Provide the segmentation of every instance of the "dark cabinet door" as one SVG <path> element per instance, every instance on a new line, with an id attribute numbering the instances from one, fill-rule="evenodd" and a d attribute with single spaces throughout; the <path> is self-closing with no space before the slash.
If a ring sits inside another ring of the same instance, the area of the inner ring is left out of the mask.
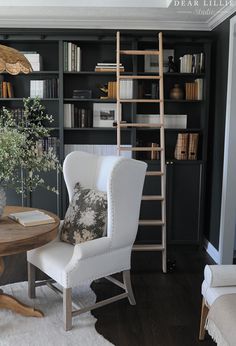
<path id="1" fill-rule="evenodd" d="M 196 162 L 171 162 L 167 162 L 167 203 L 166 207 L 167 221 L 167 234 L 169 243 L 198 243 L 200 240 L 200 233 L 202 218 L 202 163 Z"/>

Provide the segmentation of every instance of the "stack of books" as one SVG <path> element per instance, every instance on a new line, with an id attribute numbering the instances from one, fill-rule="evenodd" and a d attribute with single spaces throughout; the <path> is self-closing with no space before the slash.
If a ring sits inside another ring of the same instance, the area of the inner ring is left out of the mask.
<path id="1" fill-rule="evenodd" d="M 182 57 L 180 57 L 180 72 L 183 73 L 203 73 L 204 71 L 204 53 L 199 53 L 197 54 L 187 54 Z"/>
<path id="2" fill-rule="evenodd" d="M 35 226 L 40 225 L 53 223 L 55 222 L 54 218 L 43 212 L 38 210 L 33 210 L 31 211 L 21 212 L 9 214 L 8 217 L 13 220 L 17 222 L 26 227 L 31 226 Z"/>
<path id="3" fill-rule="evenodd" d="M 116 72 L 117 64 L 115 63 L 97 63 L 97 65 L 95 67 L 95 72 Z M 121 62 L 120 65 L 120 72 L 124 72 L 124 67 Z"/>
<path id="4" fill-rule="evenodd" d="M 91 111 L 88 109 L 82 108 L 78 108 L 76 105 L 72 104 L 64 104 L 64 127 L 67 128 L 91 128 L 92 126 L 92 122 Z"/>
<path id="5" fill-rule="evenodd" d="M 33 71 L 41 71 L 42 69 L 42 58 L 38 52 L 34 51 L 25 51 L 27 52 L 22 52 L 27 59 L 30 63 L 32 67 Z"/>
<path id="6" fill-rule="evenodd" d="M 56 78 L 52 78 L 54 79 L 40 80 L 31 80 L 30 83 L 30 97 L 32 98 L 36 97 L 43 98 L 57 98 L 58 96 L 58 79 Z"/>
<path id="7" fill-rule="evenodd" d="M 81 70 L 81 48 L 75 44 L 71 42 L 64 42 L 64 71 L 73 72 L 71 71 L 80 72 Z"/>
<path id="8" fill-rule="evenodd" d="M 199 134 L 197 133 L 179 133 L 177 139 L 174 156 L 177 160 L 196 160 L 197 158 L 198 142 L 199 138 Z"/>
<path id="9" fill-rule="evenodd" d="M 0 82 L 0 98 L 13 98 L 14 96 L 13 91 L 13 87 L 11 82 L 1 81 Z"/>
<path id="10" fill-rule="evenodd" d="M 197 79 L 193 82 L 189 83 L 185 83 L 185 96 L 186 100 L 202 100 L 203 98 L 203 79 L 199 78 L 200 79 Z"/>

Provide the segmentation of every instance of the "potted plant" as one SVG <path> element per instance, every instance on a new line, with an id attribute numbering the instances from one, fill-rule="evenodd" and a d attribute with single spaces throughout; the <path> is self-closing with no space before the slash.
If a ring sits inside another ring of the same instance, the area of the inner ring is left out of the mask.
<path id="1" fill-rule="evenodd" d="M 53 121 L 52 116 L 47 114 L 44 107 L 38 98 L 33 99 L 29 98 L 23 100 L 24 106 L 23 110 L 18 115 L 4 107 L 0 111 L 0 215 L 6 200 L 4 191 L 6 187 L 14 187 L 17 193 L 26 194 L 33 191 L 40 186 L 57 193 L 56 188 L 47 184 L 46 180 L 42 177 L 41 173 L 44 172 L 54 171 L 60 169 L 59 161 L 56 152 L 55 148 L 49 146 L 46 150 L 43 146 L 44 141 L 50 137 L 50 128 L 48 127 Z"/>

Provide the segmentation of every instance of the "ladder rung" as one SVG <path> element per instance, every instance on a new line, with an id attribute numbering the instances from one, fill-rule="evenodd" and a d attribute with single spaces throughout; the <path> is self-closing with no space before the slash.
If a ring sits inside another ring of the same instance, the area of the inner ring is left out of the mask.
<path id="1" fill-rule="evenodd" d="M 146 174 L 146 176 L 162 176 L 165 174 L 163 172 L 159 171 L 147 171 Z"/>
<path id="2" fill-rule="evenodd" d="M 158 75 L 120 75 L 119 77 L 120 81 L 122 79 L 160 79 L 162 78 Z"/>
<path id="3" fill-rule="evenodd" d="M 164 148 L 156 147 L 118 147 L 118 150 L 125 151 L 162 151 L 163 149 Z"/>
<path id="4" fill-rule="evenodd" d="M 164 224 L 165 223 L 161 220 L 139 220 L 139 225 L 142 226 L 163 226 Z"/>
<path id="5" fill-rule="evenodd" d="M 159 51 L 157 50 L 120 50 L 120 54 L 127 55 L 159 55 Z"/>
<path id="6" fill-rule="evenodd" d="M 123 103 L 159 103 L 163 101 L 164 100 L 156 99 L 120 99 L 119 101 Z"/>
<path id="7" fill-rule="evenodd" d="M 164 197 L 160 195 L 143 195 L 142 198 L 143 201 L 164 201 Z"/>
<path id="8" fill-rule="evenodd" d="M 120 123 L 120 127 L 142 127 L 155 128 L 159 128 L 163 127 L 163 124 L 159 123 L 160 124 L 146 123 Z"/>
<path id="9" fill-rule="evenodd" d="M 133 247 L 133 250 L 136 251 L 163 251 L 164 249 L 163 245 L 161 244 L 143 244 L 137 245 L 136 243 Z"/>

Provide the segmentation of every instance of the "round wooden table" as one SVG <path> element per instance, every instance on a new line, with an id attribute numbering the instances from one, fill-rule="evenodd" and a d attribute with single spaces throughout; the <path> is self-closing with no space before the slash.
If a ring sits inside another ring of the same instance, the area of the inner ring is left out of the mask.
<path id="1" fill-rule="evenodd" d="M 4 270 L 4 264 L 3 257 L 6 256 L 23 252 L 42 246 L 54 239 L 57 235 L 58 227 L 60 223 L 60 219 L 52 213 L 43 210 L 41 210 L 55 219 L 55 223 L 41 225 L 35 226 L 25 227 L 7 217 L 11 213 L 35 210 L 35 208 L 29 208 L 14 206 L 7 206 L 4 211 L 3 215 L 0 219 L 0 275 Z M 0 289 L 0 308 L 7 308 L 26 316 L 43 317 L 43 312 L 28 306 L 22 303 L 12 296 L 5 294 Z"/>

